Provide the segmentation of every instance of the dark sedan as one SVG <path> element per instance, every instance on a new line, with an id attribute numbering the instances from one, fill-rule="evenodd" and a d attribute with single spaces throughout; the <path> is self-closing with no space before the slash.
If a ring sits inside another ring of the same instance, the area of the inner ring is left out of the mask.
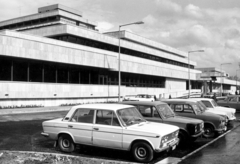
<path id="1" fill-rule="evenodd" d="M 204 130 L 203 129 L 204 124 L 202 120 L 197 119 L 193 119 L 185 117 L 177 116 L 175 114 L 169 106 L 165 103 L 158 101 L 153 102 L 145 101 L 125 101 L 120 103 L 125 104 L 126 104 L 135 106 L 140 112 L 143 116 L 143 117 L 149 121 L 154 122 L 166 123 L 167 124 L 178 126 L 180 129 L 179 133 L 180 145 L 182 145 L 187 141 L 195 141 L 202 134 Z"/>
<path id="2" fill-rule="evenodd" d="M 217 104 L 220 106 L 235 108 L 236 110 L 236 112 L 240 112 L 240 95 L 228 95 L 226 99 L 217 101 Z"/>

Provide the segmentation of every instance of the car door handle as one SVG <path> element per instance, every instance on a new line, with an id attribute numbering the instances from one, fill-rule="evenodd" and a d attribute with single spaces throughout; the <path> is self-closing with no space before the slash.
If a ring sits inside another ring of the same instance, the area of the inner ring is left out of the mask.
<path id="1" fill-rule="evenodd" d="M 72 125 L 68 125 L 69 128 L 73 128 L 73 126 Z"/>
<path id="2" fill-rule="evenodd" d="M 99 130 L 99 128 L 92 128 L 95 130 Z"/>

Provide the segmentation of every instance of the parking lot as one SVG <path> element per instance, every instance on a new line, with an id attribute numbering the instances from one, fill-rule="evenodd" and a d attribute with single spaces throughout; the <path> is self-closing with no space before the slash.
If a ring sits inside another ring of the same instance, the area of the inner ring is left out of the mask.
<path id="1" fill-rule="evenodd" d="M 0 133 L 1 145 L 0 150 L 3 151 L 7 150 L 12 151 L 25 151 L 36 152 L 55 153 L 62 154 L 58 148 L 54 148 L 54 142 L 47 139 L 41 136 L 42 127 L 41 123 L 45 120 L 61 117 L 65 115 L 67 111 L 61 111 L 63 112 L 58 112 L 31 114 L 0 115 L 0 121 L 1 119 Z M 182 163 L 186 161 L 190 161 L 193 159 L 191 157 L 197 158 L 203 157 L 203 153 L 199 155 L 199 152 L 201 152 L 203 147 L 209 147 L 208 144 L 212 143 L 214 152 L 218 152 L 222 151 L 224 146 L 227 147 L 229 146 L 225 144 L 232 141 L 230 140 L 221 141 L 211 139 L 199 138 L 193 144 L 187 145 L 183 147 L 178 147 L 175 151 L 170 154 L 166 153 L 159 153 L 154 159 L 152 163 L 161 163 L 162 160 L 167 159 L 171 159 L 183 160 Z M 130 163 L 135 162 L 132 158 L 130 153 L 122 151 L 108 149 L 88 147 L 87 146 L 81 147 L 77 147 L 76 151 L 71 154 L 76 157 L 83 157 L 89 159 L 93 159 L 96 161 L 94 163 L 99 160 L 104 160 L 111 161 L 115 163 L 125 162 Z M 238 126 L 240 122 L 234 121 L 233 128 Z M 230 129 L 229 134 L 234 134 L 239 132 L 239 130 L 233 133 Z M 240 114 L 238 112 L 236 117 L 240 118 Z M 218 140 L 224 140 L 224 137 Z M 213 143 L 217 143 L 218 147 L 217 145 Z"/>

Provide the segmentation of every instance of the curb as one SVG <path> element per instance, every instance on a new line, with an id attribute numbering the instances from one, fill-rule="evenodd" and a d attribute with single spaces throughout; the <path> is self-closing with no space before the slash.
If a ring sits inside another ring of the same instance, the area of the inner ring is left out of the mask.
<path id="1" fill-rule="evenodd" d="M 217 140 L 221 138 L 229 133 L 235 129 L 240 126 L 240 124 L 238 124 L 238 125 L 230 130 L 229 130 L 225 133 L 212 140 L 206 144 L 192 152 L 181 158 L 180 157 L 180 161 L 178 163 L 184 160 L 192 155 L 196 153 L 202 149 L 208 146 Z M 237 121 L 239 121 L 238 119 Z"/>

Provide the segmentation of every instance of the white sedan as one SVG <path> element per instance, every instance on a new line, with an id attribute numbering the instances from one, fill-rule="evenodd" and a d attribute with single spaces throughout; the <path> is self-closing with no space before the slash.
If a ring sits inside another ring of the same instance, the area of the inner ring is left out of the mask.
<path id="1" fill-rule="evenodd" d="M 137 94 L 139 95 L 126 95 L 123 100 L 124 101 L 151 101 L 151 102 L 155 101 L 155 95 L 141 94 Z"/>
<path id="2" fill-rule="evenodd" d="M 235 116 L 236 110 L 237 109 L 224 107 L 218 106 L 219 105 L 215 102 L 216 101 L 210 98 L 194 98 L 198 100 L 199 100 L 207 107 L 209 112 L 212 112 L 217 114 L 220 113 L 225 113 L 223 114 L 227 115 L 228 120 L 235 120 L 236 118 Z"/>
<path id="3" fill-rule="evenodd" d="M 80 105 L 72 107 L 66 116 L 62 118 L 42 122 L 43 130 L 42 135 L 50 139 L 55 140 L 61 151 L 70 153 L 75 150 L 76 144 L 83 145 L 88 145 L 107 148 L 130 151 L 137 162 L 148 162 L 152 160 L 155 152 L 161 152 L 167 150 L 174 150 L 179 141 L 178 136 L 179 128 L 176 126 L 159 123 L 150 122 L 146 121 L 135 107 L 130 105 L 114 104 L 88 104 L 84 105 Z"/>

